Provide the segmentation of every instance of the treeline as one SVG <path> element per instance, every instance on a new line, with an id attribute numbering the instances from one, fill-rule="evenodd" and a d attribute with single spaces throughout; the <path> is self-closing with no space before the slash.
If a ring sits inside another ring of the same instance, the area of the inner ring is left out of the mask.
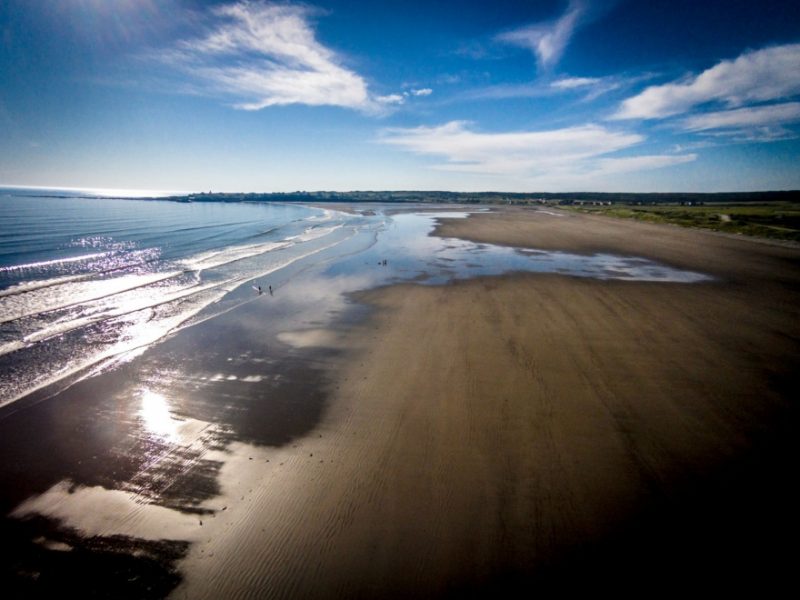
<path id="1" fill-rule="evenodd" d="M 380 202 L 389 203 L 516 204 L 555 204 L 562 205 L 591 203 L 604 204 L 682 204 L 800 202 L 800 190 L 788 191 L 735 192 L 731 193 L 613 193 L 591 192 L 557 193 L 450 192 L 446 191 L 395 191 L 309 192 L 303 191 L 284 193 L 201 193 L 170 197 L 165 199 L 182 202 L 294 202 L 321 203 L 325 202 L 346 203 Z"/>

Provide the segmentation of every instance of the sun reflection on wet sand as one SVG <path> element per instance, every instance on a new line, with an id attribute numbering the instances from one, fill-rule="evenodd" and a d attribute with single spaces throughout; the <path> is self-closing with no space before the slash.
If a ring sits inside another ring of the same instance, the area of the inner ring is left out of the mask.
<path id="1" fill-rule="evenodd" d="M 141 394 L 141 403 L 139 414 L 146 429 L 149 433 L 166 441 L 174 443 L 178 443 L 180 440 L 179 431 L 179 422 L 173 418 L 169 410 L 169 404 L 164 396 L 146 388 Z"/>

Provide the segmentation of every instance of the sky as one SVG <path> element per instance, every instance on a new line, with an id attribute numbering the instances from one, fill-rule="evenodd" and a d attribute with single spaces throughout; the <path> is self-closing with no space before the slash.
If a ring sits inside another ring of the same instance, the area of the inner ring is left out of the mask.
<path id="1" fill-rule="evenodd" d="M 0 0 L 0 185 L 198 191 L 370 190 L 703 192 L 800 189 L 800 3 L 796 0 L 567 0 L 418 2 L 414 0 L 373 2 L 311 0 L 306 2 L 163 0 Z"/>

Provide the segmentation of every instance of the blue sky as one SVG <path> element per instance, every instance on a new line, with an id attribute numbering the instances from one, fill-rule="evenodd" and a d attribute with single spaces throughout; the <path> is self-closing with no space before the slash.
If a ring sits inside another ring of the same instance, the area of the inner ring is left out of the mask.
<path id="1" fill-rule="evenodd" d="M 5 0 L 0 3 L 0 185 L 178 190 L 253 191 L 404 189 L 531 191 L 716 191 L 800 189 L 800 2 L 792 1 L 584 0 L 511 2 L 330 2 L 296 3 L 139 0 Z"/>

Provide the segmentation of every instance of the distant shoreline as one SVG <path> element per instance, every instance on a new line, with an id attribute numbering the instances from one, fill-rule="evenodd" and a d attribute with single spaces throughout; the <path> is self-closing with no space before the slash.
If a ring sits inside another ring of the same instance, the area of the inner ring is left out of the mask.
<path id="1" fill-rule="evenodd" d="M 444 205 L 543 207 L 561 208 L 611 217 L 678 226 L 790 243 L 800 243 L 800 190 L 774 191 L 705 193 L 609 193 L 599 192 L 543 193 L 460 192 L 438 191 L 367 191 L 337 192 L 327 191 L 305 192 L 237 193 L 209 192 L 156 196 L 89 195 L 77 190 L 48 188 L 39 194 L 32 188 L 0 188 L 0 192 L 22 190 L 25 196 L 61 199 L 98 199 L 160 201 L 183 203 L 280 203 L 336 206 L 339 211 L 345 206 L 378 203 L 408 207 L 413 204 Z"/>
<path id="2" fill-rule="evenodd" d="M 483 192 L 415 191 L 294 192 L 256 193 L 204 193 L 181 196 L 163 197 L 157 199 L 185 202 L 254 202 L 273 201 L 282 202 L 399 203 L 470 204 L 513 204 L 526 205 L 599 203 L 604 204 L 647 204 L 680 203 L 686 204 L 729 203 L 800 202 L 800 190 L 785 191 L 734 192 L 716 193 L 622 193 L 588 192 L 552 193 L 537 192 L 523 193 Z"/>
<path id="3" fill-rule="evenodd" d="M 254 192 L 209 192 L 138 196 L 115 193 L 104 195 L 101 188 L 96 193 L 74 188 L 43 188 L 0 186 L 0 193 L 25 190 L 26 194 L 34 197 L 59 198 L 158 200 L 180 202 L 298 202 L 375 203 L 496 204 L 536 205 L 541 204 L 579 204 L 583 203 L 618 204 L 681 204 L 800 202 L 800 190 L 772 190 L 741 192 L 653 192 L 649 193 L 576 191 L 572 192 L 504 192 L 494 191 L 472 192 L 459 192 L 439 190 L 416 191 L 412 190 L 338 191 Z"/>

